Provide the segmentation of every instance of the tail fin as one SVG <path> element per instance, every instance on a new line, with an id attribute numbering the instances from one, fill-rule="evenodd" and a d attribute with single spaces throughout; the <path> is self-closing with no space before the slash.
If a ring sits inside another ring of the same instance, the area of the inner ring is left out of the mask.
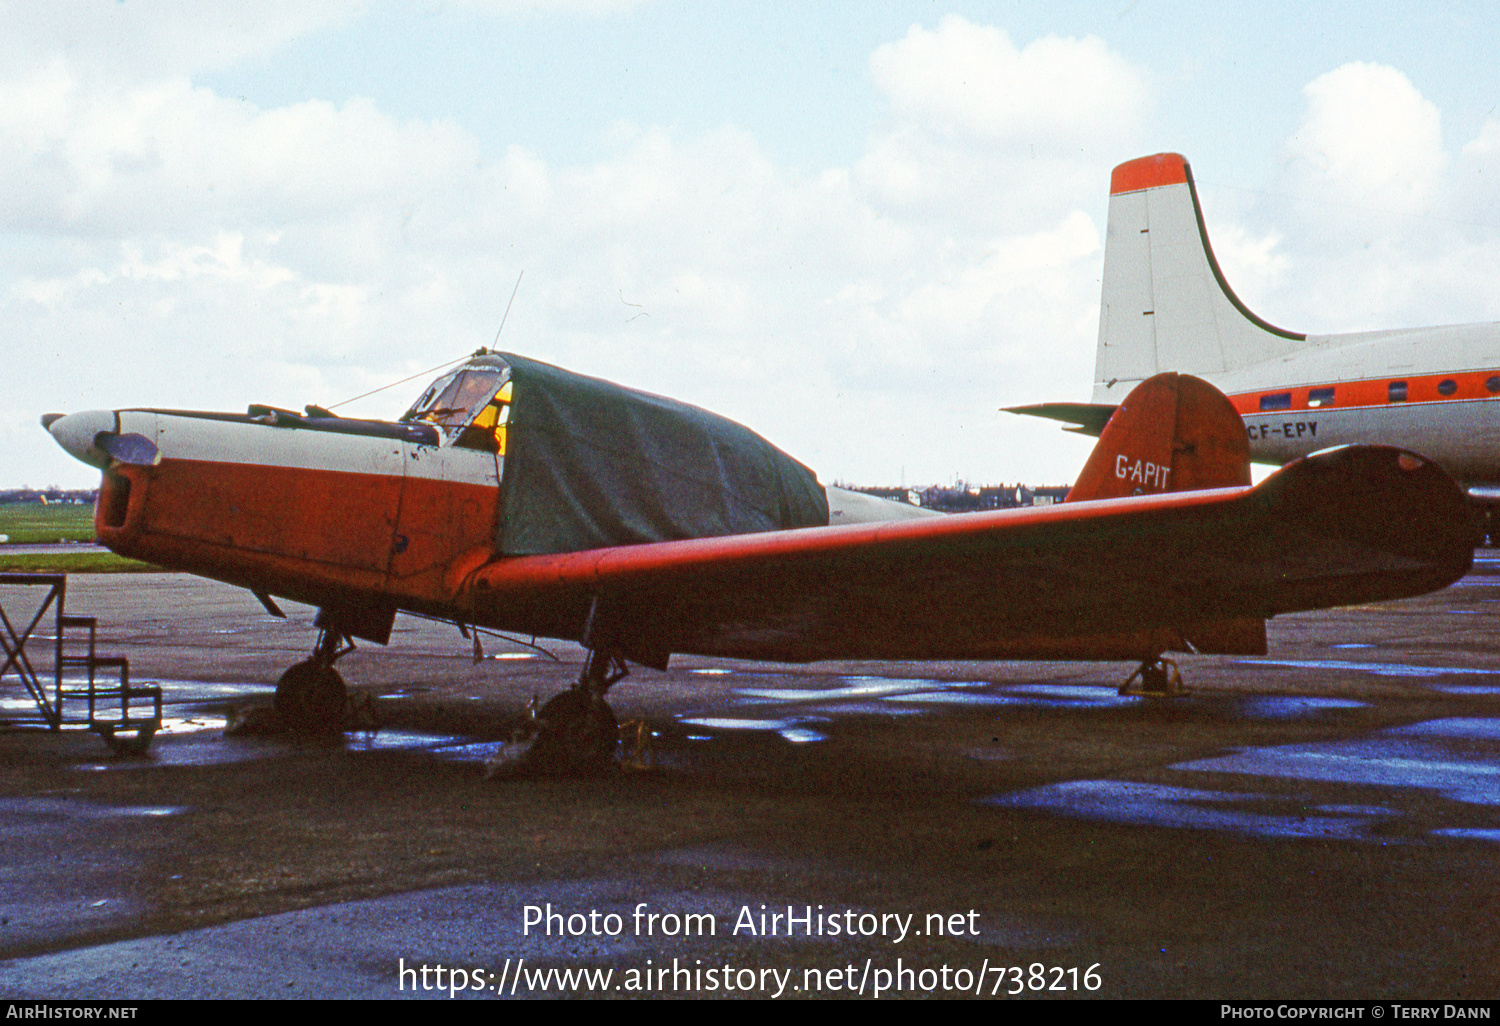
<path id="1" fill-rule="evenodd" d="M 1231 370 L 1299 349 L 1306 336 L 1272 326 L 1248 310 L 1227 284 L 1210 247 L 1189 164 L 1180 154 L 1164 153 L 1120 164 L 1112 173 L 1093 397 L 1094 404 L 1111 404 L 1141 381 L 1163 371 L 1208 375 Z"/>
<path id="2" fill-rule="evenodd" d="M 1250 484 L 1248 439 L 1240 416 L 1222 393 L 1199 378 L 1171 373 L 1156 375 L 1135 387 L 1112 416 L 1065 502 L 1099 499 Z"/>

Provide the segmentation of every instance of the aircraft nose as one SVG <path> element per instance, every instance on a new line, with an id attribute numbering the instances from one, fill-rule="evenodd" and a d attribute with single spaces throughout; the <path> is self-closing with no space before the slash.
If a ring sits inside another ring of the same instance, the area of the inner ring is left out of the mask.
<path id="1" fill-rule="evenodd" d="M 72 414 L 46 414 L 41 419 L 42 425 L 65 451 L 81 461 L 103 469 L 109 465 L 110 456 L 97 446 L 97 436 L 101 433 L 112 433 L 117 431 L 117 418 L 112 410 L 90 410 Z"/>

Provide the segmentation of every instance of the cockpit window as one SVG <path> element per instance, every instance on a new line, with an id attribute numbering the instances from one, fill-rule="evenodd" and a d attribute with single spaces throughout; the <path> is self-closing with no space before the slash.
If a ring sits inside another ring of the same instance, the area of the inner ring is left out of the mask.
<path id="1" fill-rule="evenodd" d="M 456 446 L 475 449 L 505 455 L 513 383 L 507 380 L 499 389 L 494 396 L 462 431 L 454 443 Z"/>
<path id="2" fill-rule="evenodd" d="M 473 361 L 435 380 L 401 419 L 432 424 L 442 431 L 446 443 L 496 451 L 499 431 L 495 430 L 503 425 L 502 408 L 508 406 L 510 369 L 503 361 L 491 357 Z M 474 444 L 467 437 L 475 433 L 472 428 L 478 420 L 480 433 L 489 436 L 488 444 Z M 500 401 L 499 393 L 504 393 L 504 402 Z"/>

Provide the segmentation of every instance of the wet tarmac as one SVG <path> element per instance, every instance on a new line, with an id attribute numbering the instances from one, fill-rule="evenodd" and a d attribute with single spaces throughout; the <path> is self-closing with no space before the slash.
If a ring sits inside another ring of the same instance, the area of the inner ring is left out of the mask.
<path id="1" fill-rule="evenodd" d="M 88 732 L 0 732 L 0 994 L 21 998 L 628 996 L 959 996 L 1495 998 L 1500 983 L 1500 651 L 1500 561 L 1486 552 L 1462 584 L 1433 597 L 1273 620 L 1269 656 L 1182 658 L 1191 697 L 1155 701 L 1117 695 L 1130 665 L 1070 663 L 824 663 L 802 668 L 681 657 L 666 674 L 638 669 L 610 695 L 630 743 L 629 765 L 602 779 L 486 778 L 534 695 L 548 696 L 578 674 L 579 649 L 485 639 L 481 660 L 452 627 L 400 617 L 391 647 L 363 646 L 339 664 L 349 683 L 373 696 L 381 726 L 331 741 L 223 734 L 238 711 L 269 703 L 276 677 L 312 645 L 311 610 L 293 606 L 277 621 L 246 593 L 179 575 L 72 576 L 68 610 L 100 617 L 100 652 L 129 656 L 133 680 L 161 683 L 168 717 L 147 758 L 118 757 Z M 0 698 L 0 713 L 25 707 L 14 687 Z"/>

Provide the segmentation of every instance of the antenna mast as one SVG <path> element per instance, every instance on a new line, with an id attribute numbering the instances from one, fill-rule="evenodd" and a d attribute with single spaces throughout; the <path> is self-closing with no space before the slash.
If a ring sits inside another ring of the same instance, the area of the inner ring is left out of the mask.
<path id="1" fill-rule="evenodd" d="M 519 275 L 501 322 L 494 341 L 493 345 L 497 345 L 517 293 L 524 273 L 524 268 Z"/>

